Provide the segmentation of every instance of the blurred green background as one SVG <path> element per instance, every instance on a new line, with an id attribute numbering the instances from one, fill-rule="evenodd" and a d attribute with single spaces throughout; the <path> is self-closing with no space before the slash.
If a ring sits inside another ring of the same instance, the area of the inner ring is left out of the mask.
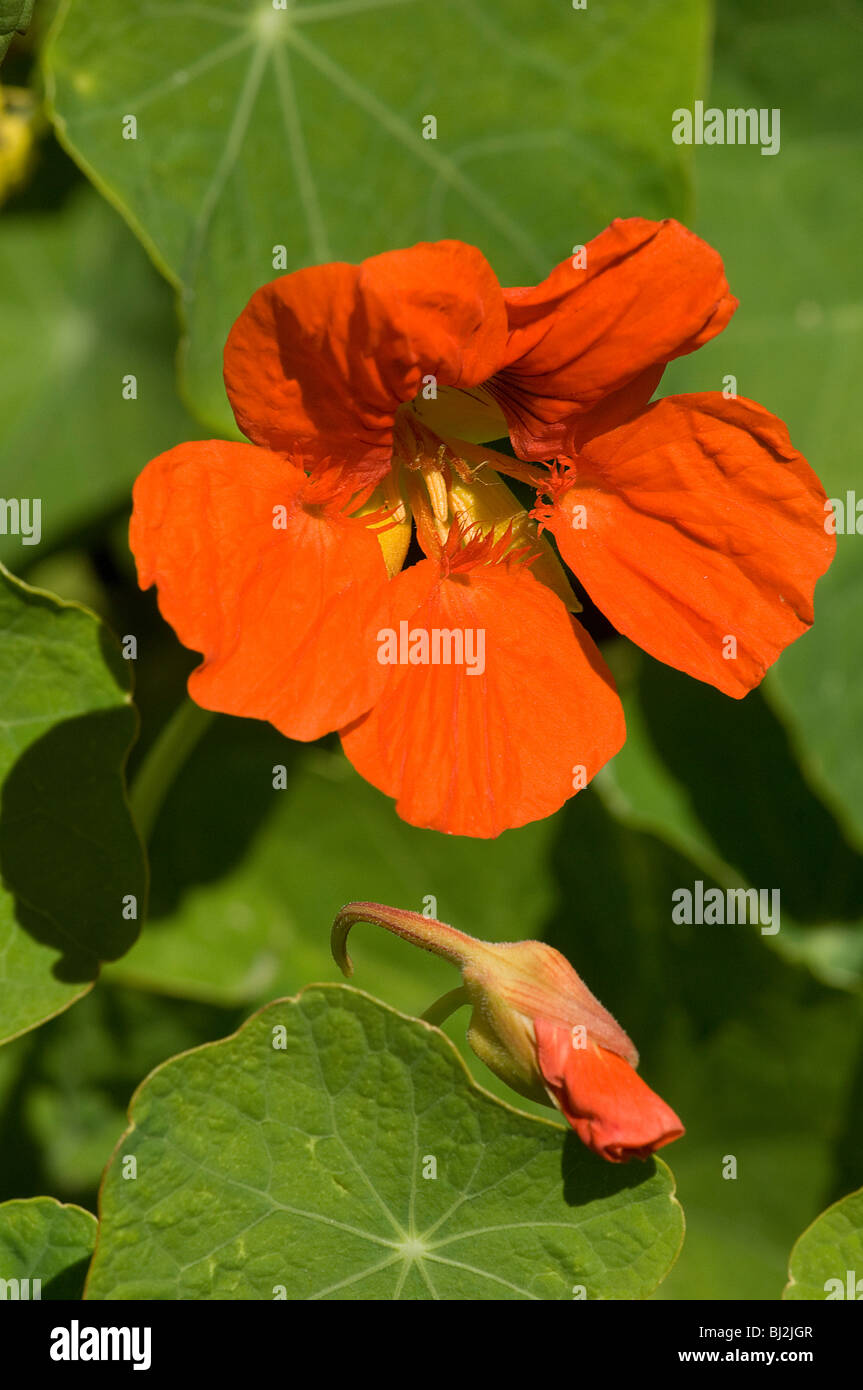
<path id="1" fill-rule="evenodd" d="M 659 392 L 721 388 L 724 375 L 780 416 L 834 498 L 862 485 L 855 411 L 863 365 L 858 231 L 863 221 L 863 4 L 679 0 L 648 4 L 451 4 L 373 9 L 303 30 L 287 74 L 229 22 L 243 7 L 201 3 L 160 22 L 144 4 L 73 3 L 45 50 L 54 4 L 37 4 L 34 26 L 9 49 L 0 84 L 35 92 L 31 160 L 0 164 L 7 199 L 0 213 L 0 474 L 3 496 L 43 496 L 43 544 L 0 536 L 0 558 L 26 582 L 87 603 L 119 634 L 137 635 L 136 694 L 142 729 L 129 766 L 131 780 L 182 696 L 192 658 L 158 617 L 153 594 L 139 594 L 126 541 L 130 483 L 149 457 L 177 442 L 231 429 L 217 366 L 225 330 L 255 285 L 271 277 L 271 247 L 286 243 L 291 267 L 328 256 L 352 259 L 426 236 L 456 235 L 481 246 L 505 283 L 531 283 L 615 216 L 679 216 L 719 249 L 741 308 L 723 337 L 668 369 Z M 45 1193 L 95 1208 L 97 1186 L 134 1088 L 154 1065 L 185 1048 L 226 1035 L 261 1002 L 339 975 L 328 954 L 329 922 L 346 899 L 375 899 L 419 910 L 431 895 L 440 917 L 473 934 L 502 940 L 538 936 L 562 949 L 639 1045 L 643 1075 L 683 1117 L 688 1136 L 667 1151 L 688 1221 L 685 1250 L 659 1298 L 779 1298 L 792 1242 L 829 1202 L 863 1184 L 863 686 L 863 537 L 848 534 L 817 594 L 815 628 L 784 656 L 760 689 L 738 704 L 643 657 L 586 609 L 623 695 L 630 737 L 617 760 L 555 818 L 482 844 L 411 829 L 346 764 L 335 741 L 300 748 L 260 724 L 218 717 L 176 775 L 152 835 L 150 917 L 137 944 L 70 1010 L 0 1049 L 0 1200 Z M 456 982 L 446 966 L 361 926 L 354 945 L 357 986 L 412 1014 Z M 770 158 L 753 146 L 684 148 L 671 143 L 671 111 L 701 98 L 715 105 L 781 110 L 781 152 Z M 782 930 L 672 925 L 671 892 L 695 881 L 781 890 Z M 141 148 L 123 148 L 120 117 L 139 110 Z M 256 81 L 257 102 L 241 132 L 232 106 Z M 436 113 L 439 139 L 430 150 L 416 136 L 424 113 Z M 127 371 L 138 378 L 138 399 L 124 401 L 118 382 Z M 496 1094 L 509 1094 L 469 1055 L 475 1077 Z M 272 790 L 273 765 L 287 765 L 288 790 Z M 445 1029 L 463 1047 L 464 1013 Z M 722 1178 L 728 1155 L 737 1158 L 737 1179 Z"/>

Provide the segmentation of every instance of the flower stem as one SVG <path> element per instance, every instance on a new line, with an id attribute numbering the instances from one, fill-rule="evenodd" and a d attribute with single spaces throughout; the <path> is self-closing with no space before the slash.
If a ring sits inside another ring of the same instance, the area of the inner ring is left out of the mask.
<path id="1" fill-rule="evenodd" d="M 163 728 L 141 764 L 130 791 L 130 806 L 142 840 L 148 843 L 165 798 L 177 774 L 213 720 L 214 712 L 203 709 L 186 696 Z"/>
<path id="2" fill-rule="evenodd" d="M 459 986 L 447 992 L 431 1004 L 420 1016 L 422 1020 L 438 1027 L 454 1012 L 459 1008 L 472 1002 L 466 986 Z"/>
<path id="3" fill-rule="evenodd" d="M 347 952 L 346 943 L 349 931 L 356 922 L 367 922 L 381 926 L 398 936 L 463 968 L 477 957 L 488 951 L 487 945 L 433 918 L 429 918 L 422 914 L 377 903 L 353 902 L 344 906 L 334 921 L 331 934 L 331 951 L 344 976 L 350 977 L 353 972 L 353 964 Z"/>

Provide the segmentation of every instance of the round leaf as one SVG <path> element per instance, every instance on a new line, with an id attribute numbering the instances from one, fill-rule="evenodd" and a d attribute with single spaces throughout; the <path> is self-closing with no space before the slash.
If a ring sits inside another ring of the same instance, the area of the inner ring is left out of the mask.
<path id="1" fill-rule="evenodd" d="M 130 1129 L 121 1140 L 103 1185 L 99 1242 L 86 1294 L 97 1299 L 500 1299 L 644 1298 L 669 1270 L 682 1240 L 682 1217 L 668 1169 L 658 1161 L 624 1167 L 605 1165 L 559 1126 L 523 1115 L 474 1086 L 451 1043 L 436 1029 L 398 1013 L 346 985 L 313 987 L 262 1009 L 232 1037 L 173 1059 L 150 1075 L 133 1099 Z"/>
<path id="2" fill-rule="evenodd" d="M 152 5 L 143 0 L 70 0 L 46 57 L 48 87 L 58 131 L 72 153 L 125 215 L 179 291 L 188 331 L 187 384 L 204 417 L 226 431 L 232 424 L 221 381 L 221 352 L 229 327 L 254 289 L 283 270 L 330 260 L 354 260 L 423 239 L 458 237 L 482 247 L 504 283 L 523 285 L 539 278 L 613 217 L 630 211 L 659 216 L 686 211 L 690 153 L 670 140 L 670 112 L 693 99 L 708 31 L 705 0 L 666 0 L 647 16 L 619 0 L 577 11 L 562 1 L 442 0 L 347 0 L 274 7 L 270 0 L 220 0 L 219 6 Z"/>
<path id="3" fill-rule="evenodd" d="M 82 1294 L 86 1272 L 95 1243 L 97 1223 L 93 1214 L 73 1205 L 64 1205 L 49 1196 L 23 1200 L 13 1200 L 0 1204 L 0 1285 L 5 1281 L 5 1297 L 33 1298 L 60 1300 L 79 1299 Z"/>
<path id="4" fill-rule="evenodd" d="M 792 1251 L 789 1267 L 789 1282 L 782 1296 L 787 1300 L 841 1299 L 863 1300 L 863 1188 L 836 1202 L 814 1221 L 798 1240 Z"/>

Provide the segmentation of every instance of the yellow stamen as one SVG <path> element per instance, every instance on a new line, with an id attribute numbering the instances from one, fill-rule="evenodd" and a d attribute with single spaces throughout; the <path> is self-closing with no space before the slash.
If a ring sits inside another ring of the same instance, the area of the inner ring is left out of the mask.
<path id="1" fill-rule="evenodd" d="M 449 503 L 445 476 L 439 467 L 432 465 L 425 465 L 422 469 L 423 476 L 431 504 L 434 517 L 439 529 L 442 524 L 445 528 L 449 515 Z"/>
<path id="2" fill-rule="evenodd" d="M 387 473 L 382 481 L 382 488 L 387 508 L 392 514 L 392 520 L 400 525 L 407 520 L 407 509 L 401 494 L 398 479 L 394 469 Z"/>

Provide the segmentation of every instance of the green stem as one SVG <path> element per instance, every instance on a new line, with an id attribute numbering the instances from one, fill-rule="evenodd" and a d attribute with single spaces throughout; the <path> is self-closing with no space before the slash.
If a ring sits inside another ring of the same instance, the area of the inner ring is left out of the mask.
<path id="1" fill-rule="evenodd" d="M 437 1027 L 459 1008 L 472 1002 L 466 986 L 459 986 L 447 992 L 431 1004 L 420 1017 L 423 1020 Z"/>
<path id="2" fill-rule="evenodd" d="M 177 774 L 213 720 L 214 712 L 202 709 L 187 697 L 178 707 L 162 730 L 141 764 L 130 791 L 130 806 L 142 840 L 147 844 L 164 800 Z"/>
<path id="3" fill-rule="evenodd" d="M 342 908 L 334 921 L 331 932 L 331 949 L 334 959 L 346 977 L 353 975 L 353 964 L 347 952 L 346 941 L 352 926 L 362 921 L 381 926 L 398 936 L 455 964 L 461 969 L 489 952 L 489 945 L 423 914 L 378 903 L 364 902 L 350 902 Z"/>

